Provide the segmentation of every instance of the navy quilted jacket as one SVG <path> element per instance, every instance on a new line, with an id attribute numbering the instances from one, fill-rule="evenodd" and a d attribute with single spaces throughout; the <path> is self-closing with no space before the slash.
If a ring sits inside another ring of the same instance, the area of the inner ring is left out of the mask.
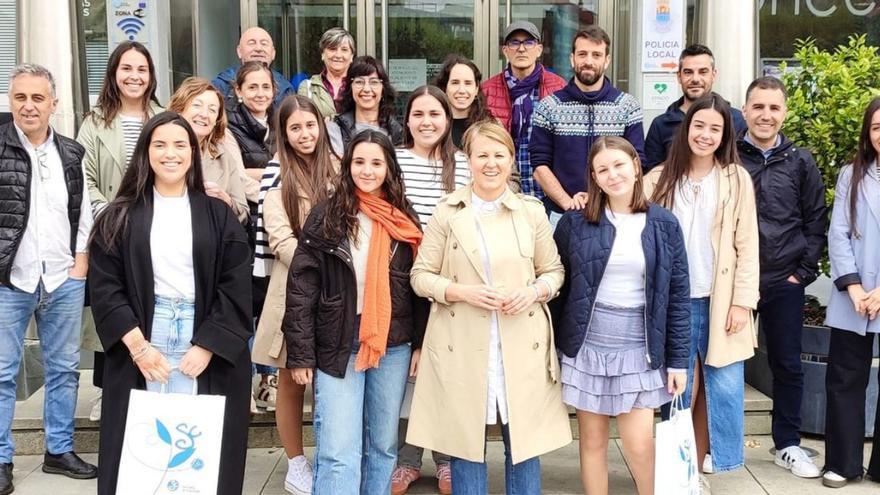
<path id="1" fill-rule="evenodd" d="M 653 370 L 665 366 L 669 368 L 688 369 L 690 325 L 690 295 L 687 260 L 682 233 L 677 220 L 670 212 L 652 203 L 647 213 L 646 224 L 641 237 L 646 263 L 646 329 L 650 364 Z M 565 271 L 565 280 L 559 295 L 551 303 L 556 344 L 563 353 L 570 357 L 576 356 L 583 342 L 591 316 L 600 282 L 609 258 L 617 230 L 603 213 L 598 225 L 588 222 L 581 211 L 568 211 L 559 221 L 554 236 Z"/>

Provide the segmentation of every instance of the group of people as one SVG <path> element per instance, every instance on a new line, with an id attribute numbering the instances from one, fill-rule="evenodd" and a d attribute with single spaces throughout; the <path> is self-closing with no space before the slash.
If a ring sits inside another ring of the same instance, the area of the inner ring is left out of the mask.
<path id="1" fill-rule="evenodd" d="M 319 41 L 324 70 L 295 88 L 271 67 L 275 44 L 262 28 L 246 29 L 236 50 L 242 63 L 219 74 L 213 82 L 192 76 L 181 83 L 164 109 L 156 99 L 156 74 L 150 53 L 138 42 L 123 42 L 111 53 L 100 97 L 73 141 L 54 132 L 48 122 L 57 104 L 52 74 L 37 64 L 20 64 L 9 77 L 13 122 L 0 128 L 0 324 L 3 328 L 0 443 L 0 495 L 13 492 L 11 423 L 25 328 L 35 316 L 46 367 L 46 471 L 76 478 L 98 477 L 98 493 L 115 494 L 131 389 L 226 396 L 218 494 L 242 493 L 250 413 L 257 406 L 273 408 L 288 464 L 284 487 L 291 494 L 404 494 L 420 475 L 423 449 L 432 450 L 440 493 L 487 494 L 486 434 L 488 425 L 499 425 L 504 444 L 506 493 L 541 493 L 540 456 L 572 441 L 567 405 L 577 410 L 582 484 L 589 495 L 608 493 L 607 450 L 610 418 L 614 416 L 639 494 L 654 493 L 653 413 L 678 395 L 691 408 L 701 473 L 723 472 L 743 467 L 743 362 L 755 354 L 755 312 L 760 319 L 773 375 L 773 438 L 778 466 L 837 488 L 861 476 L 865 393 L 880 301 L 873 241 L 880 241 L 880 98 L 867 107 L 855 159 L 840 172 L 827 239 L 835 290 L 829 301 L 827 325 L 833 327 L 829 363 L 825 475 L 798 445 L 803 384 L 800 353 L 805 286 L 815 280 L 826 239 L 825 187 L 811 154 L 779 133 L 786 114 L 786 89 L 778 79 L 764 76 L 749 84 L 742 113 L 711 90 L 717 73 L 710 49 L 697 44 L 682 51 L 678 76 L 683 95 L 643 133 L 640 104 L 606 78 L 612 40 L 595 25 L 574 35 L 570 60 L 575 75 L 568 83 L 541 65 L 541 33 L 533 24 L 518 20 L 502 33 L 506 69 L 485 81 L 473 61 L 452 54 L 433 82 L 410 93 L 401 123 L 395 115 L 396 92 L 381 62 L 357 53 L 354 38 L 342 28 L 329 29 Z M 102 388 L 99 467 L 83 461 L 72 449 L 81 328 L 84 347 L 95 352 L 95 384 Z M 303 454 L 303 404 L 308 385 L 314 390 L 314 468 Z M 868 475 L 880 481 L 880 447 L 875 443 Z"/>

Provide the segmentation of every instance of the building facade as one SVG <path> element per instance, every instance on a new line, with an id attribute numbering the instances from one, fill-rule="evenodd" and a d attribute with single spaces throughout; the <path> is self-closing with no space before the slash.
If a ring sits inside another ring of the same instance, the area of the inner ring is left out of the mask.
<path id="1" fill-rule="evenodd" d="M 503 67 L 499 36 L 507 22 L 529 20 L 541 29 L 543 36 L 542 64 L 566 78 L 571 76 L 569 58 L 571 37 L 577 30 L 594 23 L 604 28 L 612 37 L 612 65 L 609 72 L 614 84 L 641 99 L 648 121 L 679 95 L 673 67 L 657 63 L 673 56 L 688 42 L 703 42 L 715 51 L 719 72 L 715 89 L 736 105 L 742 104 L 744 88 L 757 75 L 775 72 L 780 62 L 793 56 L 795 39 L 812 36 L 825 48 L 842 43 L 850 33 L 866 33 L 871 44 L 880 45 L 880 2 L 863 0 L 555 0 L 13 0 L 0 0 L 0 111 L 8 110 L 7 87 L 8 72 L 17 62 L 30 61 L 45 64 L 57 75 L 61 102 L 55 125 L 72 134 L 99 92 L 108 55 L 115 43 L 126 38 L 146 42 L 157 65 L 160 101 L 166 101 L 175 86 L 188 75 L 210 77 L 236 62 L 235 48 L 240 31 L 256 24 L 267 29 L 275 41 L 277 54 L 274 66 L 288 77 L 298 79 L 321 70 L 317 41 L 326 28 L 342 25 L 355 35 L 359 54 L 372 54 L 384 62 L 396 87 L 404 94 L 431 79 L 448 53 L 459 53 L 473 59 L 487 78 Z"/>

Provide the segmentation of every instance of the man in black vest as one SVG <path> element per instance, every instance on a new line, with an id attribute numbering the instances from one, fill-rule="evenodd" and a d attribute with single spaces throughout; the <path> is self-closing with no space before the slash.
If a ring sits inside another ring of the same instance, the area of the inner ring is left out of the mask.
<path id="1" fill-rule="evenodd" d="M 25 332 L 31 317 L 36 319 L 45 368 L 45 401 L 44 416 L 46 447 L 42 471 L 80 479 L 96 478 L 97 468 L 81 459 L 73 452 L 74 415 L 77 398 L 80 333 L 88 260 L 86 249 L 92 218 L 87 192 L 84 187 L 83 148 L 73 140 L 55 133 L 48 123 L 57 105 L 54 79 L 46 68 L 33 64 L 22 64 L 12 70 L 9 85 L 9 100 L 14 122 L 0 126 L 0 495 L 13 493 L 12 463 L 15 447 L 11 435 L 16 395 L 16 376 L 20 363 Z"/>

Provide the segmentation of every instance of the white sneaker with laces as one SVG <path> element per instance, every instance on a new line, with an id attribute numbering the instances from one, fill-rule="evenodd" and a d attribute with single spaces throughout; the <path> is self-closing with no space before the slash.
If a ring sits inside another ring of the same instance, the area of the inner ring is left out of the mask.
<path id="1" fill-rule="evenodd" d="M 805 451 L 798 446 L 792 446 L 777 451 L 774 460 L 775 464 L 791 471 L 796 476 L 803 478 L 817 478 L 821 476 L 821 471 L 813 462 Z"/>
<path id="2" fill-rule="evenodd" d="M 91 411 L 90 409 L 89 419 L 94 422 L 98 422 L 101 418 L 102 396 L 102 392 L 103 391 L 99 390 L 97 396 L 91 400 L 92 406 Z"/>
<path id="3" fill-rule="evenodd" d="M 313 477 L 313 473 L 307 459 L 304 455 L 300 455 L 288 460 L 288 469 L 284 485 L 286 491 L 295 495 L 311 495 L 312 491 Z"/>

